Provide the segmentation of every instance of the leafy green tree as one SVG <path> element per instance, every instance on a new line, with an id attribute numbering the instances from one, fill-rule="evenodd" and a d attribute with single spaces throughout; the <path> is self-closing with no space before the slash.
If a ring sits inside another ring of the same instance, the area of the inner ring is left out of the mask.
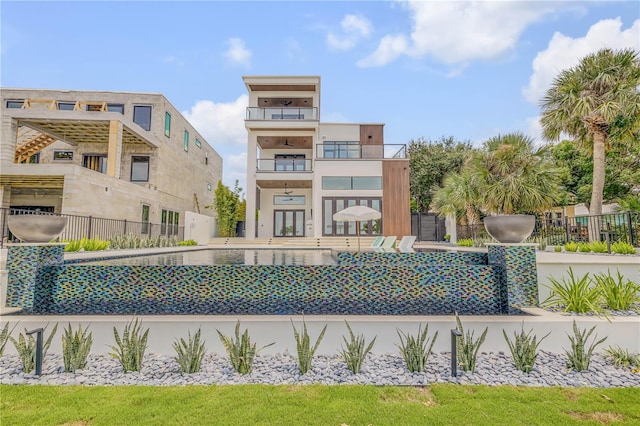
<path id="1" fill-rule="evenodd" d="M 494 137 L 484 143 L 482 149 L 476 152 L 469 164 L 469 170 L 478 185 L 478 200 L 476 204 L 481 206 L 483 210 L 490 213 L 507 214 L 517 214 L 539 212 L 552 207 L 560 201 L 561 189 L 558 171 L 551 159 L 549 152 L 549 146 L 535 148 L 532 139 L 520 133 L 511 133 Z"/>
<path id="2" fill-rule="evenodd" d="M 541 121 L 544 137 L 549 140 L 558 140 L 564 132 L 572 137 L 582 148 L 591 153 L 593 160 L 593 171 L 591 201 L 589 207 L 591 215 L 601 215 L 604 194 L 606 161 L 606 149 L 617 143 L 623 143 L 637 138 L 640 112 L 640 94 L 637 89 L 640 84 L 640 57 L 638 52 L 632 49 L 614 50 L 606 48 L 583 58 L 578 65 L 562 71 L 555 79 L 541 102 L 542 114 Z"/>
<path id="3" fill-rule="evenodd" d="M 240 194 L 242 189 L 238 185 L 238 181 L 235 182 L 234 191 L 226 186 L 219 180 L 215 193 L 215 197 L 213 203 L 205 208 L 213 208 L 217 214 L 218 235 L 221 237 L 231 237 L 235 236 L 236 230 L 236 226 L 241 208 Z"/>
<path id="4" fill-rule="evenodd" d="M 442 136 L 439 140 L 433 141 L 423 139 L 411 140 L 408 147 L 408 151 L 410 170 L 410 189 L 412 201 L 412 211 L 427 212 L 430 207 L 434 192 L 441 186 L 447 173 L 460 171 L 465 161 L 470 155 L 473 149 L 471 143 L 467 141 L 458 141 L 452 136 L 446 137 Z"/>
<path id="5" fill-rule="evenodd" d="M 465 168 L 459 173 L 451 173 L 444 179 L 443 186 L 434 192 L 432 207 L 442 215 L 455 214 L 457 220 L 465 219 L 467 225 L 474 225 L 479 223 L 480 213 L 477 206 L 480 198 L 480 192 L 479 183 L 471 173 L 469 168 Z"/>

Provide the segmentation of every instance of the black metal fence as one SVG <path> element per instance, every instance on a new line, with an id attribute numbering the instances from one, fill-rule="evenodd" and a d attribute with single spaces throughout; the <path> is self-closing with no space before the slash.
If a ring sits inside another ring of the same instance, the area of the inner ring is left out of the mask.
<path id="1" fill-rule="evenodd" d="M 124 220 L 112 219 L 89 216 L 67 215 L 62 214 L 57 216 L 68 217 L 68 222 L 59 240 L 78 240 L 84 238 L 92 238 L 108 240 L 114 236 L 129 235 L 144 237 L 155 238 L 159 236 L 174 237 L 180 240 L 184 239 L 184 227 L 172 224 L 157 224 Z M 16 241 L 8 228 L 7 219 L 9 215 L 25 214 L 44 215 L 51 215 L 52 213 L 39 211 L 7 208 L 0 208 L 0 229 L 2 229 L 2 240 L 0 244 L 0 248 L 4 247 L 4 243 Z"/>
<path id="2" fill-rule="evenodd" d="M 562 245 L 568 242 L 589 242 L 589 228 L 599 241 L 608 241 L 612 242 L 621 241 L 628 243 L 636 247 L 640 247 L 640 212 L 622 212 L 620 213 L 611 213 L 595 216 L 588 216 L 566 217 L 562 219 L 543 219 L 537 218 L 534 230 L 528 241 L 545 241 L 547 245 Z M 457 239 L 470 238 L 490 239 L 482 223 L 475 225 L 457 225 Z"/>

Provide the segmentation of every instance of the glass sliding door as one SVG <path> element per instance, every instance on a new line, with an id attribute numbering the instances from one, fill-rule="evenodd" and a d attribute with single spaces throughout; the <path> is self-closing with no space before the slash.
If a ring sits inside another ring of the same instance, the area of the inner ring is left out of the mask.
<path id="1" fill-rule="evenodd" d="M 381 198 L 357 197 L 323 197 L 323 211 L 322 215 L 323 223 L 323 236 L 336 236 L 357 235 L 356 222 L 339 222 L 333 221 L 333 214 L 349 207 L 357 205 L 366 206 L 381 212 L 382 205 Z M 370 221 L 360 222 L 360 234 L 363 236 L 376 236 L 381 235 L 382 229 L 382 224 L 381 219 Z"/>
<path id="2" fill-rule="evenodd" d="M 304 237 L 304 210 L 274 210 L 274 236 L 279 237 Z"/>

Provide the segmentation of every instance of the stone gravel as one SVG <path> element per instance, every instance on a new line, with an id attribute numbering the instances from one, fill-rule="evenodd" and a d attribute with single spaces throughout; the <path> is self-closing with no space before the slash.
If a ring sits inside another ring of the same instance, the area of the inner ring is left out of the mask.
<path id="1" fill-rule="evenodd" d="M 481 353 L 478 357 L 476 371 L 472 373 L 458 370 L 458 377 L 452 377 L 450 370 L 450 353 L 431 353 L 424 373 L 410 373 L 400 355 L 388 354 L 381 355 L 369 354 L 359 374 L 352 374 L 346 367 L 340 356 L 315 356 L 311 369 L 305 376 L 299 373 L 296 358 L 286 352 L 273 355 L 257 355 L 252 373 L 243 376 L 235 372 L 226 357 L 216 354 L 207 354 L 204 358 L 201 371 L 193 374 L 179 374 L 179 366 L 173 355 L 145 355 L 142 371 L 125 373 L 117 360 L 105 355 L 90 355 L 87 367 L 74 373 L 64 373 L 62 355 L 48 355 L 43 366 L 43 375 L 24 374 L 18 355 L 6 355 L 0 358 L 0 384 L 110 386 L 127 385 L 162 386 L 261 384 L 324 384 L 329 385 L 352 384 L 385 385 L 424 385 L 434 383 L 448 383 L 490 385 L 584 387 L 640 387 L 640 373 L 635 373 L 629 368 L 616 367 L 601 354 L 594 354 L 588 371 L 578 372 L 568 369 L 566 365 L 566 355 L 540 351 L 533 372 L 526 374 L 516 369 L 512 364 L 510 353 Z"/>

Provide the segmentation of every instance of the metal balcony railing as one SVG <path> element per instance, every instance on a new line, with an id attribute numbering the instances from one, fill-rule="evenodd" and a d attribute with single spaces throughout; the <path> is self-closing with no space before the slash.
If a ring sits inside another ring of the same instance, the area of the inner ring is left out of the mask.
<path id="1" fill-rule="evenodd" d="M 313 107 L 295 108 L 286 107 L 276 108 L 272 107 L 268 108 L 252 107 L 247 107 L 246 120 L 318 120 L 317 108 Z"/>
<path id="2" fill-rule="evenodd" d="M 402 159 L 407 158 L 406 144 L 363 145 L 356 141 L 330 141 L 317 145 L 316 154 L 317 159 L 345 160 L 362 159 Z"/>
<path id="3" fill-rule="evenodd" d="M 261 172 L 307 172 L 312 171 L 312 160 L 308 159 L 258 159 L 256 171 Z"/>

